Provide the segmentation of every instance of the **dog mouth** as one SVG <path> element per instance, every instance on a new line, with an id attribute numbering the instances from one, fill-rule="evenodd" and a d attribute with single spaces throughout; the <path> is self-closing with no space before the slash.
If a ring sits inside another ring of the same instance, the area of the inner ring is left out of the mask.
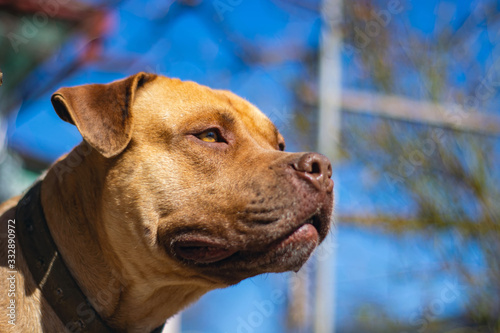
<path id="1" fill-rule="evenodd" d="M 319 242 L 319 232 L 312 222 L 309 223 L 307 222 L 298 228 L 294 231 L 288 236 L 282 240 L 276 242 L 276 244 L 272 245 L 270 250 L 274 252 L 289 247 L 295 247 L 303 243 L 315 243 L 315 247 Z"/>
<path id="2" fill-rule="evenodd" d="M 215 264 L 221 262 L 229 262 L 234 259 L 236 261 L 240 260 L 259 261 L 265 264 L 277 257 L 290 259 L 294 256 L 304 257 L 308 257 L 317 245 L 321 242 L 329 226 L 325 226 L 318 215 L 314 215 L 283 236 L 265 245 L 260 245 L 252 247 L 231 245 L 226 241 L 211 237 L 186 234 L 175 240 L 173 246 L 174 253 L 181 259 L 197 264 Z M 305 246 L 308 249 L 304 252 Z"/>
<path id="3" fill-rule="evenodd" d="M 237 252 L 237 250 L 233 249 L 223 242 L 219 240 L 207 239 L 205 237 L 195 236 L 190 237 L 188 236 L 175 242 L 174 249 L 175 253 L 181 258 L 190 261 L 203 264 L 209 264 L 224 260 Z"/>

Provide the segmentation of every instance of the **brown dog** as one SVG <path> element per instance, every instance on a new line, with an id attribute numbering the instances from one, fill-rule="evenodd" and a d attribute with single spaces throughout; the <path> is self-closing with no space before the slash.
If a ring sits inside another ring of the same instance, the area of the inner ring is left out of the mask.
<path id="1" fill-rule="evenodd" d="M 197 84 L 143 73 L 105 85 L 88 85 L 61 89 L 52 96 L 53 107 L 62 119 L 77 126 L 84 139 L 82 143 L 48 170 L 41 184 L 40 206 L 58 252 L 49 263 L 39 260 L 30 266 L 22 247 L 18 239 L 23 232 L 18 219 L 24 208 L 17 197 L 0 206 L 0 220 L 3 230 L 16 229 L 1 238 L 0 253 L 3 284 L 9 278 L 9 287 L 1 289 L 0 302 L 3 312 L 0 323 L 0 332 L 83 332 L 88 330 L 95 318 L 85 306 L 92 306 L 110 331 L 150 332 L 176 313 L 208 291 L 238 283 L 242 279 L 268 272 L 297 271 L 328 233 L 333 203 L 333 186 L 330 163 L 324 156 L 313 153 L 284 153 L 284 140 L 275 127 L 255 106 L 227 91 L 213 90 Z M 80 326 L 65 321 L 60 313 L 72 309 L 54 304 L 47 300 L 53 294 L 63 301 L 71 301 L 63 287 L 50 291 L 46 285 L 56 269 L 50 265 L 61 256 L 72 277 L 90 303 L 78 308 Z M 49 272 L 38 281 L 34 277 L 39 265 Z M 26 199 L 27 204 L 33 206 L 33 200 Z M 39 237 L 35 227 L 34 238 Z"/>

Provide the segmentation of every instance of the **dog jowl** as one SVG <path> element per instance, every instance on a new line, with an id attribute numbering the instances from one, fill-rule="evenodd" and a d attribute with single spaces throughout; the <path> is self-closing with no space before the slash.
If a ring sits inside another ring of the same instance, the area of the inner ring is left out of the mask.
<path id="1" fill-rule="evenodd" d="M 72 277 L 104 323 L 112 329 L 133 332 L 150 332 L 171 316 L 210 290 L 238 283 L 243 279 L 263 273 L 299 270 L 328 232 L 333 208 L 333 186 L 331 165 L 327 158 L 317 153 L 286 153 L 284 139 L 268 118 L 253 105 L 228 91 L 215 90 L 197 84 L 140 72 L 126 79 L 105 85 L 88 85 L 60 89 L 51 97 L 55 110 L 62 119 L 76 126 L 84 139 L 81 145 L 55 163 L 48 171 L 41 184 L 40 204 L 51 236 Z M 17 292 L 29 314 L 18 320 L 40 324 L 38 331 L 65 326 L 57 308 L 40 299 L 44 294 L 31 278 L 28 266 L 21 274 L 26 290 Z M 1 222 L 15 218 L 16 198 L 0 206 Z M 107 281 L 115 281 L 113 289 L 104 299 L 98 296 Z"/>

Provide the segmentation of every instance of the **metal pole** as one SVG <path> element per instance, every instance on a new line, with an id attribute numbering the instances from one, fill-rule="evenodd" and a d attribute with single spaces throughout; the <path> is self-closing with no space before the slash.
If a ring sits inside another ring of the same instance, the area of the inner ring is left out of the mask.
<path id="1" fill-rule="evenodd" d="M 322 19 L 322 25 L 320 51 L 319 96 L 318 147 L 319 152 L 329 157 L 333 165 L 333 180 L 337 181 L 335 166 L 339 159 L 339 151 L 341 116 L 341 52 L 342 38 L 339 26 L 342 19 L 342 0 L 324 0 L 321 11 Z M 335 230 L 333 230 L 318 251 L 317 260 L 317 270 L 315 290 L 314 333 L 335 333 L 335 283 L 336 249 Z"/>
<path id="2" fill-rule="evenodd" d="M 181 313 L 179 313 L 174 316 L 168 319 L 162 331 L 162 333 L 180 333 L 181 331 Z"/>

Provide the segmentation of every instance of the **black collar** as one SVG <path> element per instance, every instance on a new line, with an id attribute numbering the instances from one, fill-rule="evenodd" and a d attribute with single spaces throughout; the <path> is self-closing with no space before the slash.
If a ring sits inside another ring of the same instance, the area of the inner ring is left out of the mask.
<path id="1" fill-rule="evenodd" d="M 92 306 L 77 284 L 63 260 L 53 240 L 44 215 L 41 203 L 41 187 L 42 181 L 38 181 L 24 196 L 18 204 L 16 212 L 16 220 L 18 228 L 18 239 L 31 274 L 44 297 L 70 332 L 97 332 L 101 333 L 114 332 L 102 319 Z M 158 333 L 162 331 L 162 325 L 151 333 Z"/>

